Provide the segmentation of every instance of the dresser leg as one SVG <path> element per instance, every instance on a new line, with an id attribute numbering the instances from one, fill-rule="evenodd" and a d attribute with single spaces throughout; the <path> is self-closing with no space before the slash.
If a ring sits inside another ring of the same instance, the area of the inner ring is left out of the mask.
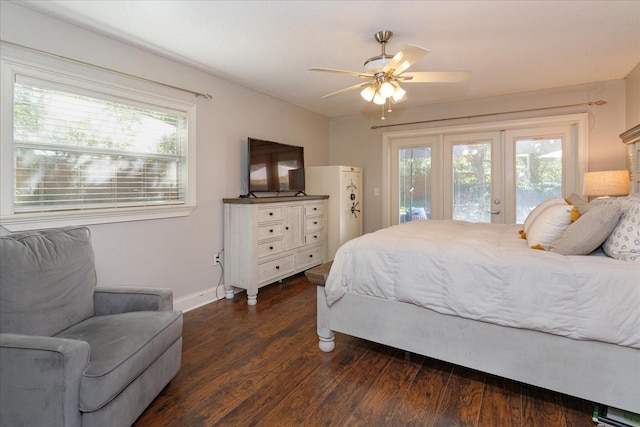
<path id="1" fill-rule="evenodd" d="M 258 294 L 254 295 L 247 294 L 247 304 L 250 306 L 257 305 L 257 295 Z"/>
<path id="2" fill-rule="evenodd" d="M 228 299 L 233 299 L 234 297 L 234 293 L 233 289 L 226 289 L 225 292 L 225 298 Z"/>

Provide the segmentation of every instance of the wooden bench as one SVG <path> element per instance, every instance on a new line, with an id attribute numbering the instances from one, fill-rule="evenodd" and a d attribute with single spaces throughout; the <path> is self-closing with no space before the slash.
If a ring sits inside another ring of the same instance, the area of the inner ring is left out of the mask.
<path id="1" fill-rule="evenodd" d="M 312 284 L 319 286 L 324 286 L 330 270 L 333 260 L 324 264 L 315 267 L 305 271 L 305 275 Z"/>

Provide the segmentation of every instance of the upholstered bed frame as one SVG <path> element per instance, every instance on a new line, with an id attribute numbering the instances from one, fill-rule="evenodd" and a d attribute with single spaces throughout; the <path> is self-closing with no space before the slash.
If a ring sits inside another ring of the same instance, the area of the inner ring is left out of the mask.
<path id="1" fill-rule="evenodd" d="M 318 307 L 317 330 L 320 340 L 320 349 L 326 352 L 333 351 L 335 331 L 503 377 L 634 412 L 640 413 L 640 349 L 593 341 L 582 341 L 546 333 L 497 325 L 439 313 L 410 304 L 363 295 L 348 293 L 331 306 L 327 305 L 324 287 L 318 286 L 317 293 Z"/>

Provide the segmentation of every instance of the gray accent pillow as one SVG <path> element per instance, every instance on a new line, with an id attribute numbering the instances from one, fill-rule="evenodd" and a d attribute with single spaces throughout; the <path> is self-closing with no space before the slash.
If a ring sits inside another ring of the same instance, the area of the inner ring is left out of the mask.
<path id="1" fill-rule="evenodd" d="M 69 227 L 19 233 L 0 237 L 0 332 L 47 336 L 51 336 L 77 323 L 94 315 L 93 294 L 96 283 L 96 273 L 94 265 L 94 257 L 88 228 Z"/>
<path id="2" fill-rule="evenodd" d="M 550 247 L 550 251 L 564 255 L 586 255 L 597 249 L 610 235 L 618 223 L 622 212 L 621 207 L 617 204 L 591 206 L 587 212 L 582 215 L 565 230 L 557 239 L 553 241 Z"/>

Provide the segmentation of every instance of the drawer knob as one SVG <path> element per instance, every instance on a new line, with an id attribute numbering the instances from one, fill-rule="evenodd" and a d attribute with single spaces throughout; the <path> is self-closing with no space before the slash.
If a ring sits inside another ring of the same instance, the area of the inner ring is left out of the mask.
<path id="1" fill-rule="evenodd" d="M 313 255 L 311 254 L 310 253 L 309 258 L 313 258 Z"/>
<path id="2" fill-rule="evenodd" d="M 316 239 L 318 238 L 317 235 L 314 235 L 313 238 Z"/>
<path id="3" fill-rule="evenodd" d="M 280 267 L 279 266 L 275 266 L 275 269 L 278 270 L 279 270 Z"/>
<path id="4" fill-rule="evenodd" d="M 315 207 L 312 209 L 315 211 L 317 211 L 317 208 Z"/>
<path id="5" fill-rule="evenodd" d="M 285 230 L 289 230 L 289 229 L 288 225 L 286 228 L 285 226 Z"/>
<path id="6" fill-rule="evenodd" d="M 273 216 L 273 212 L 269 212 L 269 215 L 272 216 Z"/>
<path id="7" fill-rule="evenodd" d="M 275 248 L 272 246 L 270 246 L 269 249 L 272 250 Z"/>
<path id="8" fill-rule="evenodd" d="M 272 229 L 270 229 L 269 232 L 272 233 L 275 231 Z"/>

